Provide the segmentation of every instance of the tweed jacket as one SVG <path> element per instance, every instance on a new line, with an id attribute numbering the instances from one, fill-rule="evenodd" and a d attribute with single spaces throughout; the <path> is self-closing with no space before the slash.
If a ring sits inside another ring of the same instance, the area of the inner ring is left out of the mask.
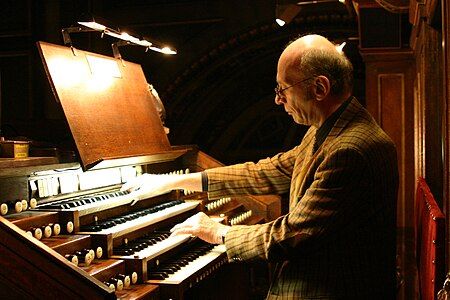
<path id="1" fill-rule="evenodd" d="M 395 299 L 396 213 L 398 175 L 395 145 L 354 97 L 337 120 L 324 142 L 316 152 L 312 153 L 316 130 L 313 126 L 308 130 L 299 146 L 256 163 L 247 163 L 207 170 L 209 199 L 213 199 L 227 195 L 252 194 L 281 194 L 289 192 L 289 213 L 265 224 L 232 226 L 225 238 L 229 261 L 245 261 L 264 260 L 276 262 L 278 271 L 273 280 L 267 299 Z"/>

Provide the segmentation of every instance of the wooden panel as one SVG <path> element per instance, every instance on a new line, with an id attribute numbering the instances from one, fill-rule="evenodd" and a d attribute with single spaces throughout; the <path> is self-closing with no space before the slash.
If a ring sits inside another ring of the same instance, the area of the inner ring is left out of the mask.
<path id="1" fill-rule="evenodd" d="M 84 249 L 97 249 L 91 243 L 91 238 L 87 235 L 60 235 L 56 236 L 52 236 L 48 238 L 43 239 L 42 242 L 46 245 L 54 250 L 63 256 L 67 254 L 73 254 L 77 251 Z"/>
<path id="2" fill-rule="evenodd" d="M 432 0 L 421 1 L 415 0 L 413 1 L 420 11 L 410 10 L 410 14 L 421 14 L 414 23 L 413 31 L 415 35 L 410 38 L 414 43 L 415 56 L 417 69 L 415 81 L 415 96 L 416 160 L 416 176 L 425 177 L 429 186 L 435 197 L 438 204 L 443 210 L 445 215 L 449 216 L 450 212 L 449 196 L 450 150 L 449 136 L 450 120 L 449 115 L 450 85 L 449 72 L 450 52 L 448 45 L 450 39 L 449 22 L 450 10 L 448 1 Z M 445 267 L 448 271 L 449 265 L 450 249 L 447 238 Z M 449 232 L 447 216 L 446 237 Z"/>
<path id="3" fill-rule="evenodd" d="M 383 127 L 388 134 L 394 141 L 398 145 L 404 146 L 404 140 L 402 132 L 402 126 L 404 123 L 404 117 L 402 113 L 400 121 L 397 114 L 389 113 L 397 110 L 404 111 L 404 75 L 400 73 L 398 74 L 379 74 L 378 77 L 380 94 L 379 92 L 378 104 L 380 105 L 378 119 L 381 127 Z"/>
<path id="4" fill-rule="evenodd" d="M 406 128 L 404 112 L 405 99 L 404 90 L 404 76 L 401 72 L 397 74 L 378 74 L 378 89 L 379 87 L 378 102 L 379 107 L 378 111 L 379 117 L 378 115 L 379 124 L 392 139 L 397 147 L 397 154 L 399 166 L 399 197 L 400 203 L 397 204 L 400 208 L 397 213 L 397 219 L 402 225 L 406 225 L 406 218 L 412 217 L 412 212 L 404 211 L 408 205 L 405 201 L 410 201 L 413 199 L 406 197 L 406 193 L 405 152 L 405 131 L 402 129 Z M 413 140 L 409 140 L 410 144 Z"/>
<path id="5" fill-rule="evenodd" d="M 28 183 L 27 178 L 23 177 L 13 177 L 9 178 L 0 178 L 0 203 L 7 203 L 5 202 L 11 203 L 14 201 L 25 199 L 28 200 Z"/>
<path id="6" fill-rule="evenodd" d="M 25 211 L 20 213 L 11 215 L 6 215 L 5 218 L 6 219 L 23 230 L 27 230 L 32 227 L 40 227 L 44 225 L 47 225 L 51 223 L 59 223 L 58 212 L 32 211 Z"/>
<path id="7" fill-rule="evenodd" d="M 43 42 L 39 42 L 38 46 L 53 90 L 56 98 L 61 103 L 82 161 L 85 168 L 90 168 L 105 160 L 123 159 L 155 155 L 160 155 L 171 150 L 170 145 L 151 97 L 144 74 L 140 65 L 88 52 Z M 128 160 L 123 164 L 130 164 Z M 168 158 L 163 156 L 163 160 Z"/>
<path id="8" fill-rule="evenodd" d="M 86 267 L 82 267 L 84 271 L 85 271 L 99 280 L 103 282 L 107 281 L 118 274 L 126 274 L 125 268 L 125 264 L 123 260 L 109 259 L 104 259 L 100 260 L 94 260 L 90 266 Z"/>
<path id="9" fill-rule="evenodd" d="M 415 115 L 414 119 L 415 133 L 415 148 L 414 146 L 415 154 L 415 177 L 418 178 L 419 176 L 424 177 L 425 171 L 425 138 L 426 134 L 424 122 L 425 108 L 425 103 L 423 92 L 423 78 L 420 66 L 419 67 L 416 73 L 416 77 L 414 89 L 414 105 Z"/>
<path id="10" fill-rule="evenodd" d="M 442 123 L 444 107 L 443 96 L 443 89 L 441 85 L 436 83 L 442 82 L 442 53 L 441 36 L 423 20 L 419 26 L 419 30 L 417 36 L 417 43 L 415 51 L 416 65 L 415 92 L 415 120 L 416 142 L 415 146 L 416 156 L 416 179 L 420 176 L 426 178 L 438 204 L 442 207 L 442 201 L 443 187 L 442 178 L 443 170 L 442 151 L 443 147 L 442 132 Z"/>
<path id="11" fill-rule="evenodd" d="M 403 73 L 391 74 L 381 74 L 378 74 L 378 114 L 377 119 L 380 125 L 393 140 L 397 147 L 397 153 L 399 168 L 399 199 L 397 217 L 397 224 L 402 227 L 412 225 L 413 212 L 410 208 L 413 203 L 413 193 L 411 189 L 408 189 L 408 182 L 415 179 L 407 168 L 411 169 L 411 161 L 407 163 L 406 150 L 411 154 L 411 147 L 413 139 L 406 140 L 408 125 L 406 122 L 405 109 L 405 79 Z M 413 102 L 410 98 L 408 102 Z M 408 117 L 411 119 L 412 115 Z"/>
<path id="12" fill-rule="evenodd" d="M 90 277 L 84 272 L 72 265 L 62 257 L 52 250 L 33 238 L 29 237 L 13 224 L 1 217 L 0 218 L 0 247 L 2 255 L 0 257 L 0 278 L 20 278 L 20 281 L 12 280 L 9 282 L 16 285 L 21 284 L 15 288 L 22 290 L 24 294 L 39 295 L 46 297 L 50 299 L 77 298 L 94 299 L 111 299 L 115 298 L 114 293 L 106 288 L 102 283 Z"/>
<path id="13" fill-rule="evenodd" d="M 445 109 L 443 113 L 443 119 L 442 126 L 443 124 L 442 136 L 444 143 L 444 170 L 443 174 L 444 200 L 444 213 L 446 217 L 446 270 L 449 270 L 450 266 L 449 260 L 450 256 L 450 245 L 449 247 L 450 239 L 449 240 L 450 224 L 449 220 L 450 212 L 450 46 L 450 4 L 446 1 L 441 1 L 443 17 L 442 30 L 443 62 L 442 66 L 443 72 L 443 89 L 444 93 L 443 102 L 445 106 Z"/>
<path id="14" fill-rule="evenodd" d="M 0 169 L 7 168 L 12 168 L 25 167 L 43 165 L 51 164 L 55 164 L 58 162 L 56 157 L 29 157 L 27 158 L 20 159 L 8 158 L 0 158 Z"/>
<path id="15" fill-rule="evenodd" d="M 132 285 L 128 288 L 121 291 L 117 291 L 116 294 L 119 300 L 120 299 L 133 299 L 140 300 L 138 299 L 154 300 L 158 300 L 160 299 L 159 292 L 159 287 L 155 285 L 147 284 L 142 284 L 138 285 Z"/>
<path id="16" fill-rule="evenodd" d="M 382 51 L 373 50 L 362 52 L 366 65 L 366 100 L 367 108 L 381 126 L 395 142 L 397 149 L 398 166 L 400 178 L 399 187 L 399 194 L 397 206 L 397 250 L 399 257 L 399 265 L 404 281 L 399 292 L 398 299 L 415 299 L 415 269 L 414 250 L 411 246 L 414 242 L 413 230 L 415 173 L 414 140 L 414 102 L 413 87 L 415 68 L 412 52 L 407 50 L 394 51 Z"/>
<path id="17" fill-rule="evenodd" d="M 396 144 L 399 167 L 400 179 L 399 187 L 398 218 L 397 224 L 401 227 L 413 227 L 413 206 L 415 179 L 414 168 L 414 149 L 413 145 L 414 137 L 414 131 L 413 122 L 414 118 L 413 91 L 414 63 L 411 52 L 403 51 L 400 52 L 372 51 L 370 52 L 363 52 L 363 57 L 366 62 L 366 100 L 367 108 L 381 126 L 390 136 Z"/>
<path id="18" fill-rule="evenodd" d="M 429 24 L 433 26 L 437 23 L 440 25 L 441 21 L 440 16 L 441 18 L 441 13 L 440 9 L 441 9 L 442 2 L 445 2 L 445 0 L 426 0 L 424 4 L 425 4 L 424 11 L 424 16 Z"/>

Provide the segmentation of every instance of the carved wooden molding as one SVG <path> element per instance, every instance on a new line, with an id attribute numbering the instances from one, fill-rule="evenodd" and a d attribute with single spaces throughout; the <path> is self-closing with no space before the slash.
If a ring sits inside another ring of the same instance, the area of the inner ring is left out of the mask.
<path id="1" fill-rule="evenodd" d="M 384 62 L 390 61 L 398 61 L 409 60 L 413 61 L 413 52 L 409 49 L 393 49 L 395 50 L 387 49 L 361 49 L 360 52 L 363 58 L 366 63 L 373 62 L 377 62 L 381 60 L 381 57 Z"/>
<path id="2" fill-rule="evenodd" d="M 424 17 L 426 17 L 428 24 L 431 24 L 431 21 L 434 17 L 437 12 L 436 11 L 437 6 L 438 8 L 438 3 L 441 2 L 441 0 L 425 0 L 425 6 Z M 445 2 L 448 0 L 444 0 L 443 2 Z"/>
<path id="3" fill-rule="evenodd" d="M 409 0 L 375 0 L 379 5 L 388 11 L 392 13 L 407 13 L 409 9 Z"/>
<path id="4" fill-rule="evenodd" d="M 392 13 L 408 13 L 409 7 L 410 9 L 410 0 L 352 0 L 354 8 L 358 14 L 359 9 L 362 8 L 377 8 L 381 7 Z M 415 1 L 416 0 L 411 0 L 411 1 Z"/>
<path id="5" fill-rule="evenodd" d="M 445 108 L 443 124 L 443 129 L 444 151 L 444 170 L 443 174 L 444 198 L 444 212 L 446 215 L 448 224 L 448 216 L 450 216 L 450 136 L 449 132 L 450 128 L 450 111 L 449 107 L 450 103 L 450 50 L 449 46 L 450 40 L 450 4 L 446 1 L 442 1 L 442 8 L 443 17 L 442 28 L 442 41 L 444 56 L 443 62 L 444 78 L 444 94 Z M 448 271 L 449 266 L 448 259 L 450 256 L 450 248 L 447 243 L 446 250 L 446 254 L 447 262 L 446 266 Z M 450 230 L 447 226 L 446 232 L 446 236 L 448 236 Z"/>
<path id="6" fill-rule="evenodd" d="M 438 5 L 441 0 L 410 0 L 409 7 L 409 19 L 410 23 L 414 26 L 419 26 L 421 21 L 424 20 L 429 24 L 434 17 L 436 13 L 436 9 Z M 386 1 L 384 0 L 375 0 L 378 1 Z"/>
<path id="7" fill-rule="evenodd" d="M 409 22 L 415 26 L 419 24 L 420 20 L 423 16 L 424 15 L 423 11 L 424 5 L 424 1 L 420 0 L 411 0 L 409 6 Z"/>

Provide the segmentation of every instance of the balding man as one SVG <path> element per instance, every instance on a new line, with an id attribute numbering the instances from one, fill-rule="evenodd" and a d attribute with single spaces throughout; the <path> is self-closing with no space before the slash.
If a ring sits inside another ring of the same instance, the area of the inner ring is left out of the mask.
<path id="1" fill-rule="evenodd" d="M 306 35 L 287 45 L 278 62 L 275 103 L 282 106 L 297 124 L 311 125 L 300 145 L 291 150 L 254 163 L 247 163 L 207 170 L 203 172 L 179 176 L 166 176 L 144 175 L 123 186 L 141 197 L 153 196 L 177 188 L 202 191 L 207 191 L 210 199 L 233 195 L 250 194 L 281 194 L 289 192 L 289 213 L 267 224 L 226 226 L 212 221 L 202 212 L 173 227 L 173 234 L 190 233 L 210 243 L 225 243 L 229 261 L 249 261 L 264 260 L 278 263 L 277 271 L 266 299 L 395 299 L 396 212 L 398 174 L 395 145 L 352 95 L 352 66 L 346 57 L 327 39 L 318 35 Z"/>

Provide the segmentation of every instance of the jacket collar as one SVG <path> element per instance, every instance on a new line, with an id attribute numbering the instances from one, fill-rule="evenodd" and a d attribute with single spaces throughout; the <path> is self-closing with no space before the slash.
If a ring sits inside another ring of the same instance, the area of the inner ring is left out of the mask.
<path id="1" fill-rule="evenodd" d="M 342 131 L 342 130 L 346 128 L 348 124 L 355 116 L 355 115 L 363 109 L 362 105 L 361 105 L 355 97 L 352 97 L 346 108 L 342 113 L 335 123 L 327 137 L 327 139 L 330 137 L 334 137 L 339 135 Z"/>

